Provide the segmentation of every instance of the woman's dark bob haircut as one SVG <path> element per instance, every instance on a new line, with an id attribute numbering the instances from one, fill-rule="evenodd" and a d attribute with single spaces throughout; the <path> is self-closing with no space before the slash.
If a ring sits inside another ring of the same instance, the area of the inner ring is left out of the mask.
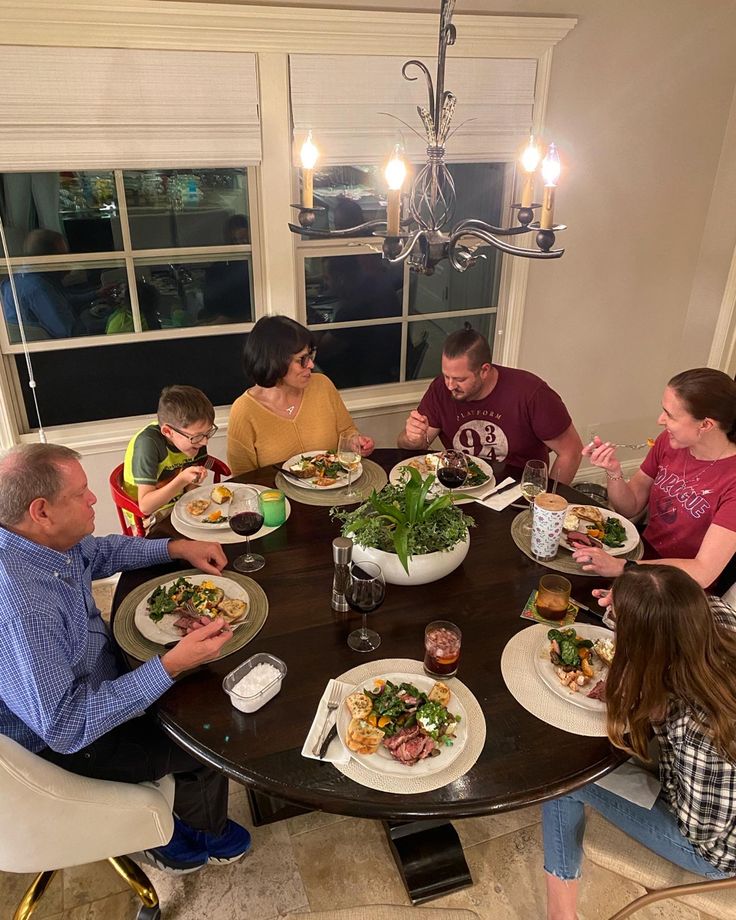
<path id="1" fill-rule="evenodd" d="M 265 388 L 271 388 L 286 375 L 294 355 L 306 348 L 313 349 L 315 345 L 311 331 L 285 315 L 264 316 L 257 321 L 247 338 L 244 350 L 244 367 L 246 376 L 256 384 Z"/>

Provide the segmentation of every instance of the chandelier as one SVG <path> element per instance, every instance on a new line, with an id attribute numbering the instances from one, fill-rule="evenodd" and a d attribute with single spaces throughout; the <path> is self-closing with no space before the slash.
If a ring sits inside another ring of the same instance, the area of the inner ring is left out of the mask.
<path id="1" fill-rule="evenodd" d="M 451 21 L 456 0 L 441 0 L 438 57 L 435 84 L 426 65 L 418 60 L 407 61 L 402 68 L 403 77 L 411 82 L 419 78 L 408 74 L 413 66 L 423 74 L 427 83 L 428 105 L 416 107 L 427 139 L 427 160 L 414 179 L 408 198 L 408 216 L 401 217 L 401 188 L 407 168 L 397 144 L 384 172 L 389 188 L 386 220 L 372 220 L 346 229 L 334 230 L 316 229 L 313 225 L 318 213 L 327 209 L 313 206 L 313 176 L 318 154 L 310 131 L 301 149 L 302 169 L 302 202 L 296 206 L 299 224 L 288 224 L 292 232 L 311 238 L 338 239 L 368 232 L 383 239 L 383 257 L 391 263 L 407 262 L 411 270 L 430 276 L 440 261 L 447 259 L 455 270 L 463 273 L 485 255 L 475 252 L 482 242 L 510 255 L 534 259 L 560 258 L 565 249 L 554 249 L 555 233 L 566 228 L 553 223 L 554 197 L 560 170 L 560 161 L 555 145 L 550 143 L 544 158 L 532 135 L 520 159 L 525 178 L 520 202 L 510 205 L 517 213 L 518 225 L 510 227 L 497 227 L 478 219 L 464 219 L 452 227 L 456 203 L 454 180 L 445 162 L 445 144 L 449 135 L 457 97 L 445 89 L 445 65 L 447 46 L 455 44 L 456 30 Z M 536 249 L 516 246 L 501 239 L 536 232 Z M 533 202 L 536 169 L 540 163 L 544 184 L 543 203 Z M 539 220 L 535 220 L 535 209 L 541 209 Z"/>

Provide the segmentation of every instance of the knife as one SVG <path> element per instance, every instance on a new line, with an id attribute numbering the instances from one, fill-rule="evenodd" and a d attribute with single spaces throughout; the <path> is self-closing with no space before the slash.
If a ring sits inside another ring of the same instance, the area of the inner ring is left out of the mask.
<path id="1" fill-rule="evenodd" d="M 579 601 L 574 598 L 570 597 L 570 601 L 578 607 L 598 619 L 603 620 L 606 612 L 602 609 L 600 610 L 596 610 L 585 604 Z"/>
<path id="2" fill-rule="evenodd" d="M 300 477 L 278 464 L 272 464 L 273 469 L 280 473 L 286 477 L 290 478 L 298 482 L 303 482 L 302 478 Z"/>
<path id="3" fill-rule="evenodd" d="M 319 751 L 318 755 L 319 759 L 324 759 L 330 744 L 337 734 L 337 720 L 335 720 L 326 737 Z"/>
<path id="4" fill-rule="evenodd" d="M 512 478 L 508 482 L 502 483 L 482 496 L 478 496 L 477 500 L 482 502 L 493 496 L 499 495 L 513 488 L 517 484 Z"/>

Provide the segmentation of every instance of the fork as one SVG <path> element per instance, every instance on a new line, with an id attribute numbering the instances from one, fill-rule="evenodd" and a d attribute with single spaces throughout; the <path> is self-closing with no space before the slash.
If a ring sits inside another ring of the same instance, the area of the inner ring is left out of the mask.
<path id="1" fill-rule="evenodd" d="M 329 729 L 330 715 L 339 707 L 341 692 L 341 686 L 339 682 L 333 681 L 327 703 L 327 711 L 318 740 L 312 750 L 313 756 L 318 756 L 324 740 Z"/>

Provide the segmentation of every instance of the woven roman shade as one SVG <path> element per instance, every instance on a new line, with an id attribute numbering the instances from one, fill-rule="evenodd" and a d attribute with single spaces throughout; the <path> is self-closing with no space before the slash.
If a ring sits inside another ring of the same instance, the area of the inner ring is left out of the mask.
<path id="1" fill-rule="evenodd" d="M 311 129 L 323 164 L 375 164 L 385 162 L 395 142 L 402 142 L 408 158 L 416 162 L 424 158 L 426 141 L 416 109 L 417 105 L 428 106 L 425 77 L 413 66 L 408 73 L 419 78 L 415 81 L 404 80 L 401 73 L 406 57 L 327 55 L 290 55 L 291 100 L 294 132 L 294 164 L 299 165 L 299 150 L 306 132 Z M 447 58 L 445 88 L 457 96 L 452 135 L 447 144 L 447 162 L 505 161 L 514 158 L 531 129 L 537 61 L 530 59 Z M 381 112 L 396 116 L 420 132 L 418 136 L 395 119 Z M 436 59 L 426 58 L 424 62 L 434 77 Z"/>
<path id="2" fill-rule="evenodd" d="M 122 168 L 240 166 L 260 162 L 261 150 L 256 62 L 254 54 L 128 49 L 0 46 L 0 171 L 73 170 Z"/>

